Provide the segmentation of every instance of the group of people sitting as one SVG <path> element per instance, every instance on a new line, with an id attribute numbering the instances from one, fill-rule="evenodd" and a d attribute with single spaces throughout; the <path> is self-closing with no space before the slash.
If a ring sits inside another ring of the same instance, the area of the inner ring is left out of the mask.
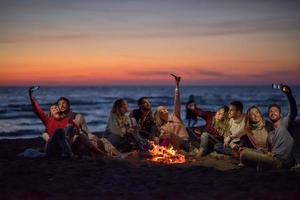
<path id="1" fill-rule="evenodd" d="M 244 115 L 243 110 L 243 104 L 239 101 L 232 102 L 227 106 L 220 107 L 216 112 L 210 111 L 205 111 L 197 106 L 193 101 L 188 102 L 186 106 L 188 112 L 197 117 L 203 118 L 206 122 L 204 130 L 194 127 L 186 127 L 181 118 L 180 92 L 179 87 L 181 78 L 172 74 L 176 84 L 174 98 L 174 111 L 170 114 L 165 106 L 158 106 L 153 113 L 151 109 L 151 104 L 148 97 L 141 97 L 138 101 L 138 108 L 129 113 L 127 101 L 123 99 L 117 99 L 113 104 L 108 120 L 105 132 L 102 137 L 98 137 L 90 132 L 83 115 L 73 112 L 70 108 L 70 101 L 62 96 L 55 104 L 51 105 L 48 114 L 43 111 L 33 96 L 33 92 L 29 88 L 29 95 L 35 112 L 45 126 L 46 130 L 43 137 L 46 142 L 45 151 L 49 157 L 58 156 L 69 157 L 87 155 L 95 157 L 100 156 L 114 156 L 123 157 L 123 152 L 138 151 L 146 151 L 150 148 L 149 141 L 162 146 L 171 146 L 189 156 L 203 157 L 213 151 L 240 158 L 240 165 L 256 166 L 270 168 L 290 168 L 296 164 L 293 154 L 294 141 L 291 129 L 297 114 L 297 106 L 291 90 L 288 86 L 282 86 L 281 91 L 287 96 L 289 105 L 289 114 L 283 118 L 280 106 L 273 104 L 268 107 L 268 113 L 269 121 L 265 119 L 257 106 L 251 106 Z"/>

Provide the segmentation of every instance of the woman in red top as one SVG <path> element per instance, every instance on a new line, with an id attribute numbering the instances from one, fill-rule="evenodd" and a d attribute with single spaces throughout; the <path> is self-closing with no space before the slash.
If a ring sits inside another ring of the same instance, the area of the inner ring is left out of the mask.
<path id="1" fill-rule="evenodd" d="M 32 91 L 30 87 L 29 92 L 30 98 L 34 111 L 46 127 L 46 131 L 50 137 L 46 144 L 45 150 L 48 156 L 52 157 L 57 156 L 72 157 L 73 155 L 70 145 L 73 137 L 77 132 L 77 128 L 72 119 L 66 117 L 62 118 L 60 115 L 58 105 L 54 104 L 50 106 L 49 113 L 48 115 L 44 112 L 36 100 L 32 95 Z"/>

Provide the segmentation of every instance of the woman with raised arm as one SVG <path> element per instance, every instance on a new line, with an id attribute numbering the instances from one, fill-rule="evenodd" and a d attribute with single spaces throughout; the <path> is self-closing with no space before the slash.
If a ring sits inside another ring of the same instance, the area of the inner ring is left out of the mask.
<path id="1" fill-rule="evenodd" d="M 50 106 L 48 115 L 44 112 L 36 100 L 33 96 L 33 92 L 32 88 L 29 88 L 29 95 L 31 102 L 34 111 L 43 123 L 49 136 L 49 138 L 46 143 L 45 150 L 47 155 L 51 157 L 60 156 L 68 157 L 72 157 L 73 155 L 70 145 L 74 135 L 78 132 L 76 126 L 73 121 L 69 118 L 65 118 L 61 117 L 57 103 Z"/>
<path id="2" fill-rule="evenodd" d="M 174 99 L 174 113 L 170 114 L 169 113 L 167 109 L 163 106 L 158 106 L 154 114 L 154 118 L 155 124 L 157 127 L 159 131 L 160 137 L 159 135 L 160 140 L 159 143 L 163 146 L 167 146 L 170 144 L 176 149 L 182 149 L 186 151 L 190 151 L 189 146 L 189 136 L 185 126 L 181 118 L 180 113 L 180 96 L 179 85 L 181 78 L 171 74 L 175 79 L 176 85 Z"/>
<path id="3" fill-rule="evenodd" d="M 74 122 L 72 117 L 66 116 L 61 115 L 58 105 L 54 104 L 50 106 L 48 115 L 44 113 L 44 112 L 36 100 L 33 96 L 32 88 L 29 88 L 29 94 L 30 98 L 34 111 L 43 123 L 46 129 L 43 135 L 46 142 L 45 149 L 47 155 L 51 157 L 61 156 L 68 157 L 73 157 L 73 153 L 80 155 L 83 153 L 79 151 L 80 147 L 86 147 L 87 151 L 86 152 L 90 154 L 94 157 L 97 156 L 102 156 L 106 154 L 96 146 L 89 142 L 87 137 L 83 134 L 79 134 L 79 130 L 78 126 Z"/>
<path id="4" fill-rule="evenodd" d="M 296 162 L 293 154 L 295 142 L 291 132 L 292 125 L 297 115 L 297 107 L 295 99 L 289 86 L 283 84 L 280 88 L 281 92 L 287 96 L 289 109 L 287 116 L 283 117 L 280 106 L 276 104 L 271 104 L 268 108 L 268 115 L 271 125 L 271 130 L 267 130 L 268 134 L 266 139 L 265 130 L 262 135 L 263 137 L 263 142 L 265 142 L 265 138 L 267 143 L 268 151 L 260 147 L 258 151 L 250 151 L 247 149 L 242 149 L 240 155 L 241 163 L 250 166 L 255 166 L 259 169 L 264 168 L 289 168 L 298 166 L 299 168 L 299 163 L 295 166 Z M 256 142 L 255 145 L 259 145 L 263 147 L 260 143 Z"/>

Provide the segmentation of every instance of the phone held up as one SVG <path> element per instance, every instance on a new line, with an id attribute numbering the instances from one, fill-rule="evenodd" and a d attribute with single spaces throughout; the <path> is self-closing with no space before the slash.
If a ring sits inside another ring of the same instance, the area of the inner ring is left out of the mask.
<path id="1" fill-rule="evenodd" d="M 37 91 L 40 87 L 41 86 L 34 86 L 30 88 L 31 92 L 33 92 Z"/>
<path id="2" fill-rule="evenodd" d="M 281 90 L 285 92 L 287 89 L 283 84 L 279 84 L 273 83 L 272 86 L 273 89 L 276 89 Z"/>

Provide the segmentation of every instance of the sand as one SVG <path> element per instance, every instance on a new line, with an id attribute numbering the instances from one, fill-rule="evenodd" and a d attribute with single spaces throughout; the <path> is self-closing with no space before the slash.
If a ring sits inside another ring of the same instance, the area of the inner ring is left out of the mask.
<path id="1" fill-rule="evenodd" d="M 261 171 L 250 168 L 239 168 L 235 159 L 214 154 L 195 160 L 191 160 L 187 163 L 172 165 L 157 164 L 138 157 L 133 157 L 126 159 L 101 158 L 96 160 L 82 159 L 73 160 L 41 158 L 31 159 L 18 157 L 17 154 L 28 148 L 42 149 L 44 144 L 41 138 L 31 139 L 0 140 L 0 199 L 123 199 L 300 199 L 300 171 L 283 170 Z M 300 122 L 296 122 L 295 135 L 296 142 L 295 157 L 300 161 L 300 133 Z"/>

